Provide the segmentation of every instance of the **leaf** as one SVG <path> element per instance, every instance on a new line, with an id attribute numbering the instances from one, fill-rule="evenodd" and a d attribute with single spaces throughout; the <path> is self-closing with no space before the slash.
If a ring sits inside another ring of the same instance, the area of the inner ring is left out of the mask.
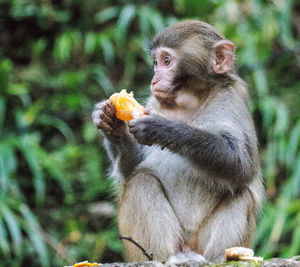
<path id="1" fill-rule="evenodd" d="M 95 22 L 100 23 L 104 23 L 117 17 L 119 13 L 119 7 L 109 7 L 105 9 L 98 12 L 95 16 Z"/>
<path id="2" fill-rule="evenodd" d="M 45 105 L 45 100 L 44 102 L 42 98 L 38 100 L 37 100 L 29 106 L 23 114 L 23 121 L 28 125 L 32 124 L 38 117 Z"/>
<path id="3" fill-rule="evenodd" d="M 27 84 L 25 83 L 12 83 L 10 84 L 9 84 L 8 88 L 7 93 L 13 95 L 18 95 L 27 94 L 29 92 L 29 88 Z"/>
<path id="4" fill-rule="evenodd" d="M 46 39 L 40 39 L 36 41 L 33 46 L 32 51 L 32 55 L 33 61 L 39 62 L 41 58 L 41 56 L 45 49 L 46 49 L 47 43 Z"/>
<path id="5" fill-rule="evenodd" d="M 34 248 L 37 253 L 40 260 L 41 265 L 46 267 L 50 265 L 46 247 L 41 234 L 38 222 L 33 214 L 26 205 L 22 204 L 20 207 L 20 211 L 24 217 L 26 223 L 24 228 L 27 233 L 30 240 Z"/>
<path id="6" fill-rule="evenodd" d="M 55 40 L 54 53 L 54 57 L 58 60 L 62 62 L 65 62 L 69 60 L 71 55 L 72 45 L 72 36 L 67 32 L 68 33 L 64 33 Z"/>
<path id="7" fill-rule="evenodd" d="M 98 132 L 96 128 L 93 124 L 92 122 L 85 122 L 82 128 L 82 134 L 83 138 L 86 143 L 90 143 L 94 141 L 95 141 L 98 136 Z"/>
<path id="8" fill-rule="evenodd" d="M 288 141 L 288 145 L 286 153 L 286 161 L 288 165 L 292 166 L 295 159 L 297 150 L 299 149 L 300 139 L 300 120 L 298 120 L 297 124 L 293 127 L 291 131 L 289 140 Z"/>
<path id="9" fill-rule="evenodd" d="M 6 225 L 9 230 L 10 236 L 11 236 L 14 249 L 14 252 L 18 255 L 22 254 L 21 253 L 21 249 L 23 241 L 22 238 L 21 232 L 18 221 L 14 214 L 12 212 L 6 205 L 6 203 L 0 202 L 0 209 L 1 217 L 3 218 L 6 223 Z"/>
<path id="10" fill-rule="evenodd" d="M 126 56 L 125 63 L 125 70 L 126 70 L 124 74 L 124 79 L 123 81 L 124 85 L 122 86 L 126 87 L 130 86 L 130 82 L 132 79 L 136 72 L 136 53 L 129 51 Z"/>
<path id="11" fill-rule="evenodd" d="M 157 33 L 161 31 L 164 27 L 165 26 L 163 21 L 163 17 L 158 13 L 159 12 L 153 11 L 150 17 L 151 22 L 152 26 L 154 29 L 155 33 Z"/>
<path id="12" fill-rule="evenodd" d="M 277 105 L 277 101 L 274 98 L 268 97 L 269 98 L 265 97 L 267 98 L 262 98 L 259 102 L 259 108 L 262 113 L 263 117 L 263 128 L 264 132 L 268 132 L 268 131 L 270 128 L 275 115 L 275 112 L 274 107 L 278 106 Z"/>
<path id="13" fill-rule="evenodd" d="M 0 131 L 3 127 L 5 116 L 6 106 L 6 102 L 5 98 L 1 97 L 0 98 Z"/>
<path id="14" fill-rule="evenodd" d="M 150 18 L 149 14 L 151 13 L 152 9 L 151 9 L 147 6 L 143 6 L 139 8 L 137 13 L 139 20 L 139 24 L 141 32 L 143 36 L 149 36 L 150 34 L 150 30 L 151 26 L 150 22 Z"/>
<path id="15" fill-rule="evenodd" d="M 175 17 L 175 16 L 171 16 L 165 19 L 167 20 L 164 22 L 166 22 L 166 26 L 169 26 L 178 22 L 178 18 Z"/>
<path id="16" fill-rule="evenodd" d="M 93 68 L 93 73 L 94 77 L 97 82 L 101 87 L 104 91 L 107 98 L 108 97 L 115 92 L 114 87 L 109 79 L 100 66 L 95 66 L 97 67 Z"/>
<path id="17" fill-rule="evenodd" d="M 275 188 L 276 171 L 277 163 L 276 165 L 277 153 L 277 147 L 276 143 L 272 142 L 267 143 L 267 147 L 265 153 L 264 161 L 265 165 L 263 171 L 263 173 L 267 183 L 269 190 L 271 187 L 271 189 Z"/>
<path id="18" fill-rule="evenodd" d="M 295 165 L 292 176 L 290 179 L 292 184 L 292 189 L 291 191 L 292 195 L 296 197 L 300 192 L 300 151 L 298 157 L 298 158 Z"/>
<path id="19" fill-rule="evenodd" d="M 135 7 L 134 5 L 125 5 L 122 10 L 119 17 L 117 24 L 116 39 L 117 37 L 117 44 L 119 47 L 123 46 L 124 43 L 126 38 L 128 28 L 135 15 L 136 12 Z"/>
<path id="20" fill-rule="evenodd" d="M 35 140 L 33 135 L 27 135 L 22 137 L 19 144 L 19 148 L 24 156 L 30 168 L 33 173 L 34 182 L 35 196 L 37 202 L 41 202 L 44 200 L 45 196 L 45 190 L 44 177 L 40 164 L 37 153 L 37 148 L 40 147 L 36 145 L 36 140 Z"/>
<path id="21" fill-rule="evenodd" d="M 276 215 L 276 211 L 272 205 L 268 204 L 264 207 L 264 209 L 261 216 L 262 216 L 261 222 L 258 225 L 257 231 L 256 232 L 256 236 L 254 244 L 255 247 L 258 243 L 263 242 L 266 244 L 268 240 L 267 237 L 269 236 L 271 227 L 274 223 L 274 220 Z"/>
<path id="22" fill-rule="evenodd" d="M 111 41 L 107 36 L 102 34 L 102 35 L 99 36 L 99 43 L 100 43 L 103 50 L 103 53 L 104 59 L 107 64 L 111 64 L 113 62 L 114 58 L 114 49 L 113 45 Z"/>
<path id="23" fill-rule="evenodd" d="M 282 103 L 278 103 L 276 106 L 276 119 L 274 127 L 274 133 L 278 135 L 281 134 L 286 134 L 287 128 L 288 130 L 289 120 L 289 113 L 286 106 Z"/>
<path id="24" fill-rule="evenodd" d="M 9 164 L 8 157 L 9 149 L 10 149 L 7 145 L 1 144 L 0 147 L 0 178 L 1 192 L 4 193 L 2 194 L 7 193 L 9 181 Z"/>
<path id="25" fill-rule="evenodd" d="M 268 88 L 268 82 L 266 76 L 265 70 L 263 66 L 260 64 L 258 62 L 254 68 L 254 75 L 253 73 L 254 78 L 254 82 L 256 86 L 259 96 L 261 97 L 266 95 L 269 89 Z"/>
<path id="26" fill-rule="evenodd" d="M 295 220 L 299 223 L 298 224 L 294 230 L 292 235 L 292 239 L 291 243 L 289 247 L 289 251 L 287 257 L 291 257 L 298 254 L 300 250 L 300 225 L 299 227 L 300 222 L 299 215 L 298 216 L 298 220 Z"/>
<path id="27" fill-rule="evenodd" d="M 96 45 L 96 34 L 92 32 L 90 32 L 86 34 L 85 39 L 84 45 L 84 49 L 87 54 L 91 54 L 94 53 Z"/>
<path id="28" fill-rule="evenodd" d="M 59 130 L 62 135 L 69 141 L 74 137 L 73 133 L 69 126 L 62 120 L 56 117 L 43 114 L 44 115 L 40 115 L 37 119 L 36 122 L 42 125 L 49 126 L 51 126 Z"/>
<path id="29" fill-rule="evenodd" d="M 278 204 L 278 208 L 277 215 L 274 221 L 275 222 L 272 228 L 272 229 L 269 242 L 271 243 L 269 244 L 277 244 L 281 236 L 286 221 L 288 217 L 287 214 L 287 210 L 289 202 L 289 198 L 287 196 L 283 196 L 279 199 Z"/>
<path id="30" fill-rule="evenodd" d="M 281 12 L 279 14 L 278 18 L 280 29 L 280 34 L 281 40 L 284 45 L 290 49 L 293 49 L 295 44 L 292 36 L 291 27 L 291 17 L 292 1 L 290 0 L 286 0 L 279 3 L 278 4 Z"/>
<path id="31" fill-rule="evenodd" d="M 10 249 L 9 246 L 9 241 L 7 236 L 7 232 L 6 231 L 5 226 L 1 217 L 0 218 L 0 246 L 1 250 L 5 257 L 9 256 Z"/>
<path id="32" fill-rule="evenodd" d="M 0 91 L 2 96 L 2 92 L 6 91 L 8 84 L 9 79 L 9 75 L 13 70 L 13 62 L 8 59 L 4 59 L 0 61 Z"/>

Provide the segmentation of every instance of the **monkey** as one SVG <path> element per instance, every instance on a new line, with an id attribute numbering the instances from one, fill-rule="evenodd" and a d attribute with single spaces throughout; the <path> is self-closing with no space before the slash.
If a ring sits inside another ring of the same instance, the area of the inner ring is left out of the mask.
<path id="1" fill-rule="evenodd" d="M 104 100 L 96 105 L 92 115 L 93 122 L 101 131 L 104 136 L 104 145 L 112 165 L 111 175 L 118 182 L 118 221 L 120 234 L 131 238 L 140 244 L 156 260 L 170 264 L 180 263 L 192 260 L 202 263 L 209 261 L 223 261 L 225 248 L 237 246 L 250 247 L 256 226 L 256 220 L 264 200 L 264 192 L 255 127 L 249 109 L 249 99 L 247 85 L 238 75 L 235 65 L 235 46 L 212 26 L 197 20 L 186 20 L 169 26 L 156 35 L 152 41 L 150 48 L 153 63 L 154 73 L 150 86 L 151 94 L 145 105 L 149 114 L 126 123 L 116 118 L 114 106 L 110 100 Z M 139 262 L 144 261 L 145 257 L 139 249 L 128 241 L 124 241 L 127 260 Z"/>

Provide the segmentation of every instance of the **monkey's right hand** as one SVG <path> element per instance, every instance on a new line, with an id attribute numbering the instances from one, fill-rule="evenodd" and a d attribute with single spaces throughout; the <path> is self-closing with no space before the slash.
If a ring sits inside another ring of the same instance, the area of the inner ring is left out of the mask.
<path id="1" fill-rule="evenodd" d="M 95 105 L 95 108 L 92 114 L 92 118 L 93 122 L 98 129 L 102 130 L 102 131 L 107 137 L 111 137 L 119 138 L 123 136 L 126 132 L 127 131 L 125 122 L 121 120 L 119 120 L 116 116 L 116 109 L 114 105 L 111 100 L 105 100 Z"/>

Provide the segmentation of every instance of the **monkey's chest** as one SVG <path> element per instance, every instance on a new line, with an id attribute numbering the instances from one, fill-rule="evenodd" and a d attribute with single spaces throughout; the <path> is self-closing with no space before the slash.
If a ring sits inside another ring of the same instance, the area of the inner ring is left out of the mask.
<path id="1" fill-rule="evenodd" d="M 214 199 L 214 195 L 210 194 L 201 181 L 201 179 L 206 179 L 200 171 L 194 168 L 193 165 L 180 155 L 171 152 L 167 149 L 163 150 L 159 147 L 148 147 L 145 154 L 145 160 L 138 165 L 137 172 L 139 168 L 147 169 L 156 176 L 158 177 L 165 191 L 177 217 L 187 232 L 192 232 L 198 227 L 201 222 L 211 211 L 213 207 L 212 207 L 206 203 L 215 203 Z"/>
<path id="2" fill-rule="evenodd" d="M 165 183 L 169 186 L 175 186 L 181 179 L 178 177 L 189 177 L 193 176 L 193 168 L 191 164 L 181 156 L 177 154 L 172 153 L 167 149 L 161 150 L 161 148 L 157 146 L 153 146 L 151 147 L 147 147 L 145 151 L 145 158 L 138 167 L 145 168 L 150 170 L 156 174 L 160 179 L 163 184 Z"/>

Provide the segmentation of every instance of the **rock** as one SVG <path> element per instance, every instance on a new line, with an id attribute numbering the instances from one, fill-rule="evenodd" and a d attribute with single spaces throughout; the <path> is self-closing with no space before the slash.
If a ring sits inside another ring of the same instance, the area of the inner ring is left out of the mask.
<path id="1" fill-rule="evenodd" d="M 300 256 L 296 256 L 289 259 L 275 258 L 270 259 L 262 262 L 246 261 L 233 261 L 218 263 L 211 263 L 202 265 L 197 262 L 188 262 L 176 265 L 173 267 L 300 267 Z M 146 261 L 148 262 L 134 263 L 136 262 L 126 263 L 105 263 L 100 266 L 103 267 L 168 267 L 164 264 L 156 261 Z M 71 266 L 64 266 L 67 267 L 73 267 Z"/>
<path id="2" fill-rule="evenodd" d="M 267 260 L 263 262 L 262 267 L 278 267 L 276 266 L 285 267 L 295 267 L 300 266 L 300 256 L 298 256 L 290 259 L 272 258 L 274 259 Z"/>
<path id="3" fill-rule="evenodd" d="M 128 263 L 118 263 L 104 264 L 101 266 L 106 267 L 164 267 L 164 264 L 161 263 L 156 261 L 147 261 L 149 262 L 135 263 L 136 262 Z"/>

